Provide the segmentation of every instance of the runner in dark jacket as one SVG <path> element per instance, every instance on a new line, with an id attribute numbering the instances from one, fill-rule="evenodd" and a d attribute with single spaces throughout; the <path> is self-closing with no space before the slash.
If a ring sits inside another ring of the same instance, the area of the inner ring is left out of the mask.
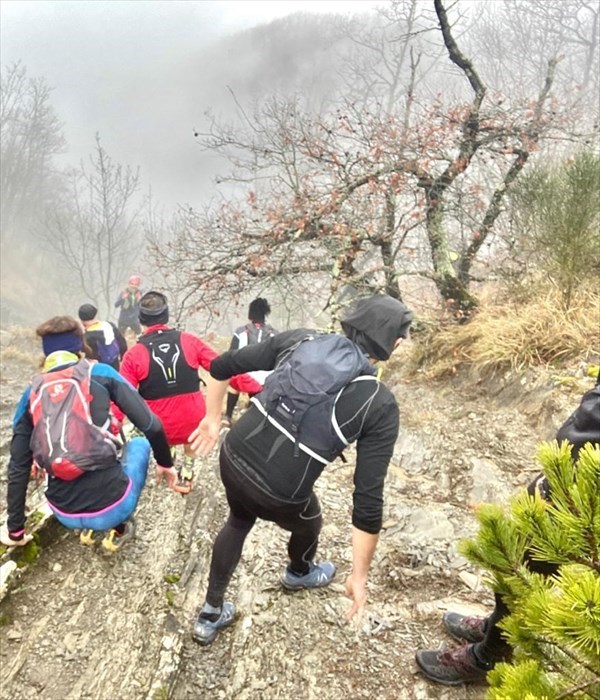
<path id="1" fill-rule="evenodd" d="M 273 521 L 291 533 L 288 548 L 290 562 L 281 579 L 282 585 L 290 591 L 329 585 L 336 568 L 331 562 L 314 563 L 322 522 L 320 504 L 312 488 L 326 464 L 303 450 L 296 451 L 295 442 L 287 437 L 265 417 L 259 406 L 259 396 L 252 400 L 253 404 L 228 433 L 220 452 L 221 473 L 230 509 L 229 518 L 215 540 L 206 599 L 194 624 L 193 638 L 201 644 L 211 644 L 220 628 L 230 623 L 234 614 L 233 604 L 223 602 L 226 588 L 240 558 L 245 539 L 258 518 Z M 346 592 L 354 601 L 348 617 L 365 607 L 367 576 L 382 524 L 383 494 L 384 481 L 397 437 L 399 418 L 397 403 L 391 392 L 377 379 L 354 381 L 342 390 L 335 408 L 336 419 L 347 442 L 357 442 L 352 518 L 353 569 L 346 582 Z M 314 331 L 302 329 L 279 333 L 262 343 L 222 355 L 211 363 L 211 375 L 220 382 L 208 390 L 207 417 L 192 435 L 192 446 L 202 454 L 207 454 L 217 441 L 220 424 L 220 408 L 228 377 L 240 372 L 274 369 L 283 354 Z M 412 315 L 401 303 L 387 296 L 376 296 L 361 301 L 342 324 L 345 335 L 373 360 L 387 360 L 400 339 L 407 336 Z"/>
<path id="2" fill-rule="evenodd" d="M 127 521 L 136 506 L 146 478 L 149 448 L 145 451 L 145 460 L 137 459 L 135 464 L 122 464 L 116 456 L 114 465 L 94 471 L 87 471 L 70 482 L 49 475 L 46 491 L 47 501 L 59 521 L 67 527 L 74 528 L 115 530 L 114 537 L 122 536 L 127 528 Z M 137 440 L 149 441 L 157 463 L 157 477 L 164 477 L 172 488 L 177 480 L 166 438 L 160 422 L 133 388 L 111 366 L 93 362 L 90 386 L 91 400 L 89 405 L 93 424 L 104 429 L 109 427 L 111 402 L 115 403 L 146 437 Z M 32 537 L 25 534 L 25 504 L 27 487 L 33 462 L 31 440 L 34 425 L 30 408 L 30 385 L 23 393 L 14 417 L 10 457 L 8 468 L 8 488 L 7 495 L 8 511 L 7 532 L 2 533 L 1 541 L 7 545 L 25 545 Z M 53 372 L 75 364 L 81 359 L 83 332 L 79 323 L 71 317 L 55 317 L 39 327 L 36 332 L 42 339 L 45 357 L 42 372 Z M 136 449 L 144 447 L 140 441 Z"/>
<path id="3" fill-rule="evenodd" d="M 140 288 L 141 280 L 138 275 L 132 275 L 128 281 L 128 286 L 119 293 L 114 304 L 115 308 L 120 308 L 118 323 L 119 330 L 124 336 L 129 328 L 137 335 L 141 332 L 138 316 L 139 308 L 139 304 L 142 294 Z"/>
<path id="4" fill-rule="evenodd" d="M 431 680 L 446 685 L 456 685 L 464 683 L 484 683 L 488 673 L 497 663 L 510 657 L 511 650 L 499 625 L 503 619 L 511 613 L 501 594 L 496 593 L 494 611 L 486 618 L 461 615 L 450 611 L 443 616 L 444 624 L 452 636 L 468 643 L 451 650 L 419 650 L 416 654 L 416 662 L 421 671 Z M 561 426 L 556 435 L 557 442 L 568 441 L 572 446 L 572 458 L 577 461 L 579 452 L 586 443 L 600 445 L 600 375 L 595 387 L 584 394 L 578 407 Z M 546 500 L 553 500 L 548 481 L 541 473 L 527 487 L 528 493 L 533 496 L 536 491 Z M 558 564 L 529 557 L 526 564 L 530 570 L 545 575 L 555 574 L 558 570 Z"/>
<path id="5" fill-rule="evenodd" d="M 266 321 L 266 317 L 272 311 L 267 299 L 258 297 L 249 304 L 248 313 L 248 322 L 234 331 L 230 344 L 229 350 L 237 350 L 254 344 L 263 342 L 278 332 Z M 227 427 L 231 426 L 235 408 L 237 404 L 240 392 L 230 385 L 227 392 L 226 410 L 222 420 L 223 425 Z M 251 373 L 252 377 L 262 386 L 268 373 L 261 371 Z"/>

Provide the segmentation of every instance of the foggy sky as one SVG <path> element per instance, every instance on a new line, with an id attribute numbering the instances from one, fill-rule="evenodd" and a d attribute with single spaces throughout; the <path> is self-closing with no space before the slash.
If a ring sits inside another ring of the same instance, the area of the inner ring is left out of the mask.
<path id="1" fill-rule="evenodd" d="M 230 0 L 215 1 L 203 0 L 1 0 L 0 5 L 0 59 L 3 65 L 21 61 L 30 77 L 44 77 L 53 90 L 51 102 L 63 124 L 69 149 L 60 162 L 76 165 L 94 150 L 94 133 L 99 132 L 104 147 L 113 161 L 140 168 L 142 185 L 146 190 L 151 186 L 155 199 L 169 210 L 177 203 L 199 206 L 206 198 L 210 186 L 202 154 L 193 137 L 193 130 L 200 127 L 198 116 L 211 106 L 200 101 L 192 114 L 189 108 L 190 93 L 207 77 L 193 73 L 194 57 L 211 43 L 226 35 L 296 12 L 358 13 L 371 10 L 378 0 L 297 1 L 277 0 L 259 2 Z"/>

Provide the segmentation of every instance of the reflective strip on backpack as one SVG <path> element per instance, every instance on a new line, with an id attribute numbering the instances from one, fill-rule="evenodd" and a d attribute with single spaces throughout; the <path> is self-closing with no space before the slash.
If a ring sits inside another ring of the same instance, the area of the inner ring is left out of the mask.
<path id="1" fill-rule="evenodd" d="M 52 451 L 53 453 L 54 446 L 51 439 L 50 424 L 49 426 L 50 419 L 47 417 L 45 420 L 45 426 L 46 438 L 50 449 L 49 456 L 50 458 L 52 455 Z"/>
<path id="2" fill-rule="evenodd" d="M 274 426 L 292 442 L 298 444 L 299 449 L 300 449 L 311 457 L 323 464 L 329 464 L 331 460 L 328 460 L 315 452 L 301 442 L 299 441 L 296 443 L 296 438 L 270 415 L 267 412 L 260 402 L 256 397 L 252 397 L 251 401 L 269 421 Z"/>
<path id="3" fill-rule="evenodd" d="M 350 444 L 346 438 L 343 434 L 339 426 L 335 413 L 335 407 L 339 398 L 341 394 L 348 385 L 346 385 L 339 391 L 335 399 L 332 412 L 331 421 L 334 430 L 337 436 L 340 440 L 346 447 Z M 358 381 L 369 380 L 373 380 L 378 381 L 376 376 L 369 375 L 361 375 L 350 382 L 350 384 Z"/>
<path id="4" fill-rule="evenodd" d="M 64 442 L 66 430 L 66 424 L 67 416 L 65 413 L 63 416 L 63 423 L 60 435 L 60 446 L 64 453 L 66 453 L 67 449 L 67 448 Z"/>

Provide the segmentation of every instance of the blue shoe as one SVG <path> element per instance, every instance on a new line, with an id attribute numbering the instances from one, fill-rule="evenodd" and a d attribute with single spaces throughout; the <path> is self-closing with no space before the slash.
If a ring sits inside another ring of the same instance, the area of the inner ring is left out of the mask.
<path id="1" fill-rule="evenodd" d="M 325 561 L 318 564 L 311 563 L 309 571 L 304 575 L 297 575 L 287 567 L 281 578 L 281 582 L 284 588 L 291 591 L 324 587 L 330 584 L 335 574 L 336 568 L 332 562 Z"/>
<path id="2" fill-rule="evenodd" d="M 210 645 L 215 639 L 219 630 L 229 625 L 233 621 L 235 614 L 235 608 L 233 604 L 229 602 L 225 602 L 222 607 L 220 617 L 215 621 L 202 617 L 203 611 L 201 610 L 194 623 L 192 634 L 192 638 L 198 643 L 202 645 Z"/>

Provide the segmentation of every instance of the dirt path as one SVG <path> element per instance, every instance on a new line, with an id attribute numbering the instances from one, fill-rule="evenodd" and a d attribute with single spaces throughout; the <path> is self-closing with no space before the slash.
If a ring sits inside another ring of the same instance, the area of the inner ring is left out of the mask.
<path id="1" fill-rule="evenodd" d="M 260 522 L 250 536 L 229 593 L 239 612 L 236 621 L 210 648 L 199 648 L 189 636 L 192 619 L 204 592 L 211 543 L 226 514 L 214 456 L 205 462 L 196 491 L 184 499 L 150 482 L 138 509 L 138 537 L 123 551 L 111 557 L 82 546 L 74 535 L 63 530 L 0 605 L 2 675 L 0 700 L 27 700 L 41 696 L 48 700 L 198 700 L 263 700 L 364 698 L 433 700 L 483 697 L 483 688 L 444 688 L 430 684 L 417 674 L 413 661 L 416 648 L 450 642 L 439 625 L 443 610 L 450 606 L 485 611 L 492 596 L 456 549 L 457 540 L 474 532 L 471 504 L 485 500 L 500 501 L 529 480 L 535 468 L 532 455 L 538 436 L 549 436 L 578 400 L 578 392 L 551 388 L 547 378 L 519 387 L 439 385 L 405 381 L 391 382 L 401 407 L 402 430 L 386 484 L 385 526 L 372 570 L 369 613 L 359 626 L 344 624 L 349 602 L 343 595 L 343 583 L 351 565 L 350 520 L 352 461 L 332 465 L 317 484 L 325 520 L 319 555 L 339 565 L 334 585 L 319 592 L 284 593 L 277 582 L 285 562 L 285 536 L 272 525 Z M 2 406 L 2 445 L 6 445 L 6 398 Z M 6 469 L 6 449 L 2 449 L 2 477 Z"/>

